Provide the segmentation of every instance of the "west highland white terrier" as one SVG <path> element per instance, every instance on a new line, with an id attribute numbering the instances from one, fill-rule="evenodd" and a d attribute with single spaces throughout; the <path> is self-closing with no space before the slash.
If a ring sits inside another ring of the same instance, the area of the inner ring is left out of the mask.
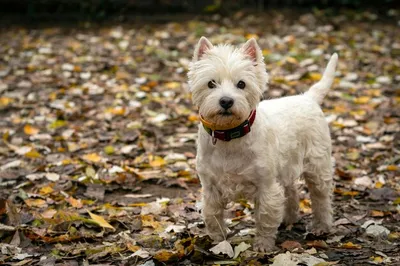
<path id="1" fill-rule="evenodd" d="M 304 177 L 311 196 L 313 215 L 313 229 L 315 233 L 329 232 L 332 225 L 332 208 L 331 203 L 332 185 L 331 141 L 329 128 L 320 106 L 321 102 L 333 83 L 338 57 L 336 53 L 332 56 L 320 81 L 314 85 L 304 94 L 277 99 L 260 101 L 263 92 L 267 89 L 268 75 L 266 71 L 262 53 L 255 39 L 250 39 L 240 49 L 229 45 L 214 46 L 203 36 L 196 47 L 188 76 L 193 103 L 198 107 L 201 123 L 198 133 L 197 168 L 203 190 L 203 215 L 208 234 L 215 240 L 220 241 L 226 238 L 227 233 L 223 218 L 223 212 L 228 203 L 244 196 L 255 203 L 256 236 L 253 245 L 254 251 L 267 252 L 274 249 L 277 230 L 282 222 L 288 225 L 297 221 L 299 204 L 298 189 L 296 185 L 297 178 Z"/>

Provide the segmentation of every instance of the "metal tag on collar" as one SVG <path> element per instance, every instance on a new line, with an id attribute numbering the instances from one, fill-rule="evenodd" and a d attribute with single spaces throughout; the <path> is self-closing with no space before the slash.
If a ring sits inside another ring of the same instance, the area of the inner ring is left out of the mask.
<path id="1" fill-rule="evenodd" d="M 212 135 L 212 144 L 215 145 L 216 145 L 217 139 L 218 138 L 215 138 L 214 132 L 216 132 L 212 130 L 211 137 Z"/>

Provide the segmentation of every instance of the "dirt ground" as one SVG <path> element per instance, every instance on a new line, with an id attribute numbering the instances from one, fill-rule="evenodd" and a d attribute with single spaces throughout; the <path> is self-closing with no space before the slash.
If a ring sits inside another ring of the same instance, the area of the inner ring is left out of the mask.
<path id="1" fill-rule="evenodd" d="M 39 27 L 16 26 L 0 29 L 0 215 L 0 265 L 257 265 L 400 265 L 400 89 L 400 12 L 391 9 L 384 15 L 368 11 L 349 11 L 315 10 L 310 13 L 280 11 L 252 14 L 239 12 L 225 18 L 218 15 L 161 23 L 136 23 L 120 25 L 92 25 L 88 23 L 71 26 L 46 25 Z M 280 228 L 277 243 L 278 251 L 267 254 L 254 253 L 251 248 L 254 235 L 253 204 L 244 200 L 233 203 L 227 211 L 227 222 L 231 231 L 227 242 L 214 243 L 207 237 L 199 211 L 200 186 L 195 169 L 195 143 L 199 116 L 191 103 L 186 74 L 195 44 L 203 34 L 214 43 L 240 44 L 254 36 L 262 48 L 271 79 L 266 99 L 302 93 L 320 78 L 328 58 L 334 51 L 340 55 L 335 85 L 323 102 L 323 109 L 330 124 L 335 162 L 334 233 L 318 237 L 309 232 L 311 204 L 306 188 L 302 188 L 300 205 L 301 219 L 290 228 Z"/>

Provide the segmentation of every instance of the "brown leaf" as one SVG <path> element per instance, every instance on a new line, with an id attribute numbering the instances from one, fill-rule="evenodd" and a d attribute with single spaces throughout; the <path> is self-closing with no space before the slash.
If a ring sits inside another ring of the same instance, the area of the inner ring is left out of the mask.
<path id="1" fill-rule="evenodd" d="M 161 262 L 173 262 L 179 260 L 179 258 L 177 254 L 175 252 L 163 249 L 161 250 L 160 250 L 154 255 L 154 259 L 155 259 Z"/>
<path id="2" fill-rule="evenodd" d="M 384 212 L 377 210 L 372 210 L 370 214 L 370 216 L 375 217 L 384 217 Z"/>
<path id="3" fill-rule="evenodd" d="M 291 241 L 290 240 L 283 242 L 281 245 L 282 249 L 291 251 L 297 248 L 298 249 L 302 249 L 302 247 L 300 243 L 296 241 Z"/>

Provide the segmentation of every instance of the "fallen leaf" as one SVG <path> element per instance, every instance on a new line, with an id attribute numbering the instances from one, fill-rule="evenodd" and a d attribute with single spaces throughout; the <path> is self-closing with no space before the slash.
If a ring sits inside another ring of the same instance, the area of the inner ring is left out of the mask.
<path id="1" fill-rule="evenodd" d="M 54 216 L 57 212 L 57 210 L 52 209 L 48 209 L 44 211 L 40 214 L 43 218 L 50 219 L 54 217 Z"/>
<path id="2" fill-rule="evenodd" d="M 70 203 L 72 207 L 77 208 L 79 209 L 83 207 L 82 201 L 80 199 L 76 199 L 72 197 L 69 197 L 65 200 Z M 104 225 L 103 227 L 105 227 Z"/>
<path id="3" fill-rule="evenodd" d="M 283 249 L 291 251 L 297 248 L 298 249 L 302 249 L 302 247 L 300 243 L 296 241 L 292 241 L 288 240 L 284 242 L 281 245 L 281 246 Z"/>
<path id="4" fill-rule="evenodd" d="M 313 240 L 315 241 L 311 241 L 307 242 L 307 246 L 312 247 L 323 249 L 328 249 L 329 247 L 326 243 L 325 241 L 321 240 Z"/>
<path id="5" fill-rule="evenodd" d="M 309 199 L 302 199 L 300 202 L 299 206 L 302 213 L 303 212 L 304 214 L 308 214 L 312 213 L 311 202 Z"/>
<path id="6" fill-rule="evenodd" d="M 353 244 L 352 242 L 347 242 L 343 244 L 342 244 L 338 247 L 342 248 L 347 249 L 360 249 L 362 248 L 361 245 L 357 244 Z"/>
<path id="7" fill-rule="evenodd" d="M 25 202 L 29 207 L 35 207 L 44 208 L 48 206 L 45 200 L 41 199 L 26 199 Z"/>
<path id="8" fill-rule="evenodd" d="M 88 211 L 89 214 L 93 221 L 94 221 L 102 227 L 105 228 L 109 228 L 115 230 L 115 228 L 111 225 L 102 217 L 98 215 L 91 213 L 93 212 Z"/>
<path id="9" fill-rule="evenodd" d="M 138 250 L 130 256 L 132 256 L 132 257 L 136 256 L 140 257 L 144 259 L 149 257 L 150 255 L 150 253 L 149 252 L 142 249 L 140 249 Z"/>
<path id="10" fill-rule="evenodd" d="M 83 159 L 87 161 L 96 163 L 101 161 L 101 156 L 96 153 L 89 153 L 91 154 L 86 154 L 82 156 L 82 160 Z"/>
<path id="11" fill-rule="evenodd" d="M 160 167 L 165 165 L 166 163 L 164 159 L 162 157 L 158 156 L 149 156 L 149 163 L 151 167 Z"/>
<path id="12" fill-rule="evenodd" d="M 48 181 L 54 181 L 52 182 L 57 181 L 60 179 L 60 175 L 56 173 L 46 173 L 45 175 L 46 179 L 50 180 Z"/>
<path id="13" fill-rule="evenodd" d="M 228 241 L 225 240 L 221 242 L 218 244 L 209 250 L 215 254 L 225 254 L 229 256 L 231 258 L 233 258 L 235 254 L 233 249 L 231 245 Z"/>
<path id="14" fill-rule="evenodd" d="M 39 158 L 43 156 L 40 153 L 34 149 L 32 149 L 23 155 L 25 155 L 25 157 L 30 158 Z"/>
<path id="15" fill-rule="evenodd" d="M 359 104 L 365 104 L 369 102 L 370 101 L 370 97 L 368 96 L 361 96 L 363 97 L 355 98 L 353 99 L 354 103 Z"/>
<path id="16" fill-rule="evenodd" d="M 375 217 L 383 217 L 384 215 L 385 214 L 381 211 L 377 210 L 372 210 L 370 214 L 370 216 Z"/>
<path id="17" fill-rule="evenodd" d="M 234 251 L 234 255 L 233 259 L 236 259 L 240 254 L 241 253 L 245 251 L 251 247 L 252 246 L 244 242 L 241 242 L 239 245 L 235 246 Z"/>
<path id="18" fill-rule="evenodd" d="M 158 251 L 154 254 L 153 258 L 161 262 L 170 262 L 168 263 L 179 260 L 179 258 L 177 254 L 174 252 L 163 249 Z"/>
<path id="19" fill-rule="evenodd" d="M 34 135 L 38 134 L 40 130 L 39 129 L 32 126 L 28 124 L 24 126 L 24 133 L 28 135 Z"/>
<path id="20" fill-rule="evenodd" d="M 369 236 L 377 238 L 379 237 L 383 237 L 384 238 L 388 236 L 390 232 L 388 229 L 383 226 L 374 224 L 369 226 L 368 226 L 366 230 L 366 234 Z"/>

